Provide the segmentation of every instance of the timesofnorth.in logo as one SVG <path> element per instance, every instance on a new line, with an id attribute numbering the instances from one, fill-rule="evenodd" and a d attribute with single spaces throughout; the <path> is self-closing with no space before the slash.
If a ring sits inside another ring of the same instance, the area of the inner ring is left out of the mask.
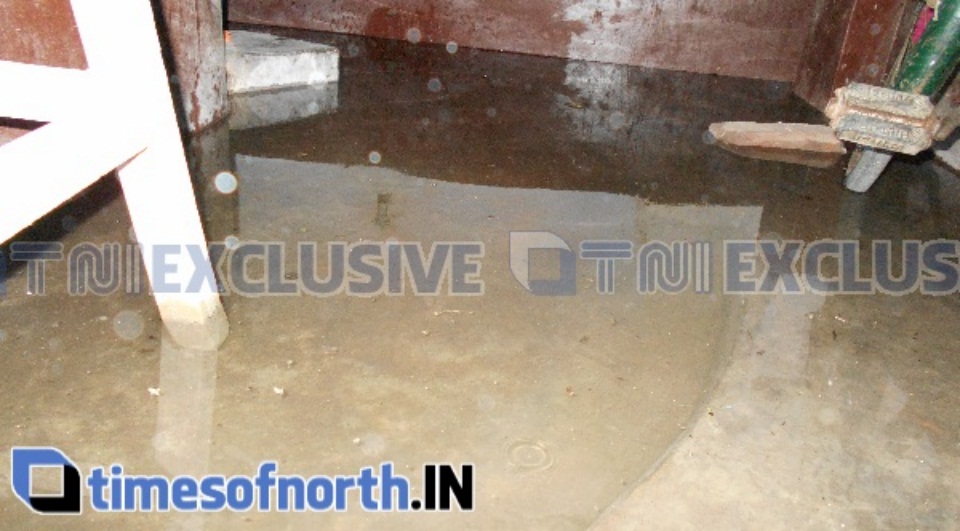
<path id="1" fill-rule="evenodd" d="M 43 515 L 78 515 L 82 513 L 83 499 L 88 499 L 90 508 L 97 512 L 153 512 L 157 511 L 208 512 L 231 511 L 344 512 L 354 503 L 366 512 L 451 511 L 455 505 L 463 512 L 474 511 L 474 477 L 472 464 L 462 464 L 458 473 L 452 464 L 424 464 L 423 469 L 422 498 L 413 498 L 411 479 L 395 472 L 394 463 L 385 462 L 376 467 L 366 467 L 351 475 L 321 475 L 309 476 L 280 474 L 277 461 L 263 461 L 253 475 L 211 475 L 196 477 L 183 475 L 172 478 L 156 475 L 146 476 L 128 474 L 120 464 L 92 467 L 85 478 L 74 463 L 59 449 L 48 447 L 16 447 L 11 452 L 11 483 L 16 497 L 34 512 Z M 35 493 L 38 470 L 47 468 L 59 472 L 60 484 L 57 493 Z"/>
<path id="2" fill-rule="evenodd" d="M 46 447 L 32 447 L 26 448 L 16 447 L 11 450 L 11 481 L 13 490 L 16 496 L 33 511 L 40 514 L 82 514 L 81 476 L 78 468 L 66 455 L 56 448 Z M 62 477 L 59 494 L 35 494 L 33 482 L 34 471 L 39 468 L 47 468 L 59 470 Z"/>

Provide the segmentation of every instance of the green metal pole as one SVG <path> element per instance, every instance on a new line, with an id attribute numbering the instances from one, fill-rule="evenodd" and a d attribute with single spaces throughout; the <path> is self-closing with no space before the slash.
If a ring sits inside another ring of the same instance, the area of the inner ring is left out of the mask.
<path id="1" fill-rule="evenodd" d="M 943 88 L 960 61 L 960 0 L 942 0 L 938 10 L 937 20 L 931 21 L 919 42 L 915 45 L 906 58 L 898 74 L 893 88 L 902 91 L 933 96 Z"/>
<path id="2" fill-rule="evenodd" d="M 936 19 L 930 22 L 919 42 L 910 50 L 899 71 L 892 87 L 897 90 L 930 96 L 936 95 L 944 86 L 960 62 L 960 0 L 941 0 Z M 856 192 L 865 192 L 873 185 L 892 158 L 892 153 L 863 147 L 858 154 L 861 155 L 847 177 L 844 184 L 850 190 Z"/>

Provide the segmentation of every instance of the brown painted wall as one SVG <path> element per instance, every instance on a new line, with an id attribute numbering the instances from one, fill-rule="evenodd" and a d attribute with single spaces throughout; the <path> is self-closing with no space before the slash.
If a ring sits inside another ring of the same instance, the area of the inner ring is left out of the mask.
<path id="1" fill-rule="evenodd" d="M 225 60 L 222 27 L 222 10 L 218 1 L 159 0 L 161 23 L 161 41 L 172 55 L 166 59 L 176 71 L 180 106 L 183 124 L 190 130 L 199 130 L 219 120 L 227 110 Z M 69 0 L 0 0 L 0 59 L 27 63 L 83 69 L 87 66 Z"/>
<path id="2" fill-rule="evenodd" d="M 424 42 L 445 43 L 452 41 L 464 46 L 744 77 L 794 81 L 799 68 L 817 0 L 483 0 L 229 0 L 230 21 L 330 31 L 400 39 L 418 35 Z"/>
<path id="3" fill-rule="evenodd" d="M 80 44 L 80 39 L 68 0 L 0 0 L 0 59 L 17 62 L 74 68 L 86 68 L 86 63 Z"/>

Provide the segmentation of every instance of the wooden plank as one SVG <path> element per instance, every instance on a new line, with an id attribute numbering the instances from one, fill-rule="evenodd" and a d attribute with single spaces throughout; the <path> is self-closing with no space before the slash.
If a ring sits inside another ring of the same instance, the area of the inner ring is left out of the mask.
<path id="1" fill-rule="evenodd" d="M 824 108 L 836 89 L 852 82 L 858 82 L 876 85 L 885 85 L 907 36 L 913 19 L 915 3 L 908 0 L 825 0 L 816 13 L 796 80 L 795 93 L 819 109 Z"/>
<path id="2" fill-rule="evenodd" d="M 0 168 L 6 184 L 19 182 L 16 189 L 22 192 L 0 194 L 0 241 L 5 241 L 103 176 L 128 160 L 147 145 L 145 136 L 136 134 L 138 127 L 125 127 L 118 121 L 119 117 L 97 113 L 97 119 L 89 116 L 59 121 L 42 127 L 0 147 Z"/>
<path id="3" fill-rule="evenodd" d="M 181 113 L 181 122 L 189 131 L 199 131 L 224 118 L 228 109 L 225 46 L 223 30 L 223 13 L 220 1 L 188 2 L 181 0 L 161 0 L 162 13 L 161 28 L 170 56 L 170 66 L 176 74 L 179 89 L 177 106 Z"/>
<path id="4" fill-rule="evenodd" d="M 74 103 L 80 100 L 91 100 L 99 97 L 86 71 L 55 67 L 50 67 L 14 62 L 0 61 L 0 79 L 13 81 L 0 83 L 0 117 L 46 122 L 68 117 L 85 111 Z"/>
<path id="5" fill-rule="evenodd" d="M 749 2 L 738 0 L 571 0 L 491 1 L 455 0 L 436 2 L 428 0 L 400 0 L 393 2 L 372 2 L 365 0 L 230 0 L 228 13 L 231 21 L 356 34 L 443 44 L 453 41 L 462 46 L 743 77 L 791 81 L 795 80 L 817 0 L 760 0 Z"/>
<path id="6" fill-rule="evenodd" d="M 713 123 L 709 128 L 710 139 L 720 147 L 736 154 L 747 157 L 825 168 L 835 165 L 846 152 L 843 142 L 838 139 L 830 127 L 822 125 L 779 123 L 731 122 Z"/>

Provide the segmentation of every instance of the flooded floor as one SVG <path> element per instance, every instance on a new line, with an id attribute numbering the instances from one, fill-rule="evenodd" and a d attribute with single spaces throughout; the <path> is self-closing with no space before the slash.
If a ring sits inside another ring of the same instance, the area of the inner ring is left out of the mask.
<path id="1" fill-rule="evenodd" d="M 185 351 L 166 337 L 149 294 L 133 293 L 142 277 L 130 273 L 110 296 L 75 295 L 66 261 L 47 262 L 40 287 L 37 271 L 8 260 L 9 274 L 0 308 L 0 442 L 4 446 L 54 446 L 69 456 L 83 471 L 120 462 L 128 475 L 253 475 L 262 461 L 277 461 L 280 474 L 345 475 L 389 461 L 412 483 L 411 496 L 422 497 L 424 463 L 474 464 L 474 512 L 374 514 L 362 511 L 355 491 L 350 512 L 97 514 L 39 520 L 6 489 L 0 489 L 0 528 L 116 526 L 165 529 L 413 529 L 454 526 L 471 529 L 828 528 L 953 528 L 960 513 L 960 399 L 954 391 L 960 376 L 960 298 L 951 295 L 726 294 L 724 242 L 848 240 L 955 240 L 960 232 L 960 179 L 925 160 L 896 161 L 867 196 L 844 192 L 841 168 L 826 170 L 740 158 L 703 142 L 709 123 L 727 120 L 819 122 L 822 118 L 782 84 L 341 36 L 278 30 L 280 34 L 337 45 L 342 56 L 339 86 L 321 92 L 320 115 L 284 124 L 212 132 L 195 141 L 192 160 L 209 240 L 226 243 L 225 255 L 259 242 L 282 251 L 220 275 L 232 333 L 218 352 Z M 65 255 L 85 242 L 127 245 L 135 242 L 121 194 L 109 178 L 13 240 L 61 242 Z M 680 243 L 695 273 L 683 284 L 676 269 L 664 262 L 660 278 L 677 293 L 652 289 L 635 256 L 650 242 Z M 318 285 L 338 262 L 337 243 L 348 251 L 366 244 L 385 253 L 347 264 L 344 288 L 321 294 Z M 600 267 L 584 242 L 629 244 L 633 254 Z M 291 293 L 272 297 L 253 293 L 264 278 Z M 304 271 L 300 244 L 314 244 L 317 270 Z M 222 169 L 235 172 L 237 191 L 214 178 Z M 0 483 L 10 484 L 10 470 L 0 466 Z M 57 492 L 53 478 L 39 492 Z"/>

